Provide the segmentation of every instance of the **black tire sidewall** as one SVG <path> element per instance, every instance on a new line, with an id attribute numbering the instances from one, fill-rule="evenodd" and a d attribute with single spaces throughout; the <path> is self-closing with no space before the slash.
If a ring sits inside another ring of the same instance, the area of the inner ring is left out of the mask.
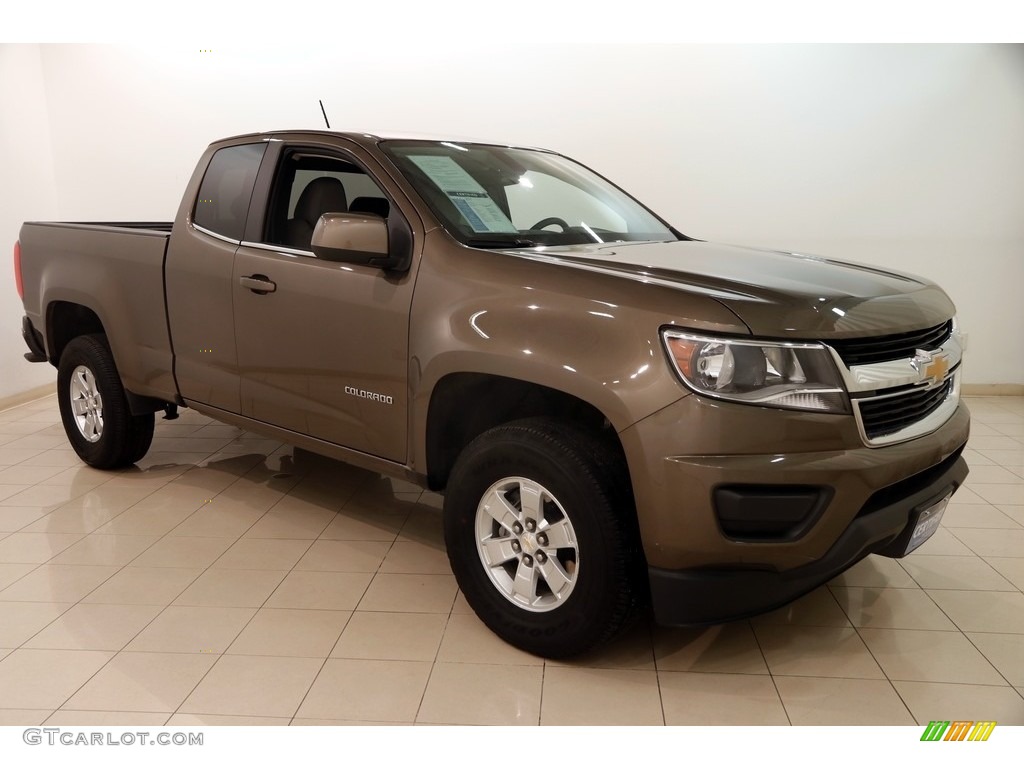
<path id="1" fill-rule="evenodd" d="M 551 657 L 572 655 L 602 640 L 614 621 L 615 601 L 608 598 L 616 591 L 630 588 L 625 568 L 618 568 L 626 542 L 617 540 L 622 533 L 611 524 L 614 514 L 609 495 L 579 456 L 567 457 L 549 442 L 532 438 L 528 431 L 507 431 L 495 440 L 470 446 L 453 471 L 445 496 L 445 531 L 448 554 L 459 585 L 471 607 L 494 632 L 520 648 Z M 533 612 L 520 608 L 503 596 L 488 576 L 478 554 L 476 539 L 476 512 L 483 495 L 496 481 L 513 476 L 525 477 L 545 487 L 562 506 L 573 527 L 577 540 L 579 559 L 576 584 L 562 605 L 549 611 Z"/>

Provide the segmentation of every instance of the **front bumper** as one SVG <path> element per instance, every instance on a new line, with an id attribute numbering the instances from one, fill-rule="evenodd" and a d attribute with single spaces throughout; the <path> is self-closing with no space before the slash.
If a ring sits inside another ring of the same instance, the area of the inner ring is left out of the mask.
<path id="1" fill-rule="evenodd" d="M 852 417 L 717 403 L 692 394 L 620 433 L 631 474 L 656 619 L 668 625 L 718 622 L 777 607 L 809 591 L 873 552 L 880 552 L 906 529 L 913 511 L 925 503 L 942 498 L 963 483 L 968 470 L 960 455 L 969 435 L 969 414 L 962 402 L 946 423 L 928 435 L 885 447 L 865 447 Z M 769 498 L 773 489 L 780 489 L 796 500 L 801 493 L 818 488 L 822 504 L 805 503 L 810 510 L 804 523 L 760 540 L 728 530 L 742 509 L 754 509 L 759 494 Z M 750 491 L 755 505 L 722 514 L 722 490 Z"/>

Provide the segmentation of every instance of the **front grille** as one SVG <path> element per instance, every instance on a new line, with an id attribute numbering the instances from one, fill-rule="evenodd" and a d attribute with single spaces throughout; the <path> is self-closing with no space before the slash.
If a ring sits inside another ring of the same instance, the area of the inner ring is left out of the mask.
<path id="1" fill-rule="evenodd" d="M 925 390 L 912 390 L 889 397 L 870 400 L 857 400 L 866 436 L 870 439 L 876 439 L 899 431 L 925 418 L 940 406 L 952 389 L 954 382 L 952 376 L 942 386 Z"/>
<path id="2" fill-rule="evenodd" d="M 944 323 L 919 331 L 866 338 L 839 340 L 826 342 L 835 349 L 847 366 L 861 365 L 914 357 L 917 349 L 930 350 L 937 349 L 952 333 L 952 319 Z"/>

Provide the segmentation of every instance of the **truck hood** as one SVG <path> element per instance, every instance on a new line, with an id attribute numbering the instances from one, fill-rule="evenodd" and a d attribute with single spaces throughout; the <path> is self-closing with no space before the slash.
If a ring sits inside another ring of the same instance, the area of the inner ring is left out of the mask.
<path id="1" fill-rule="evenodd" d="M 942 290 L 926 279 L 885 269 L 804 254 L 716 244 L 698 241 L 575 245 L 504 251 L 510 255 L 582 269 L 712 297 L 733 311 L 755 335 L 812 338 L 838 338 L 908 332 L 948 321 L 955 311 L 952 302 Z"/>

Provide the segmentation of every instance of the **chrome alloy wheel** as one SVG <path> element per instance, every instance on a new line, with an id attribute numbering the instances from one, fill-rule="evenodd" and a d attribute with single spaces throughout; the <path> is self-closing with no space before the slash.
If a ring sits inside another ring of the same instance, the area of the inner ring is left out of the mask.
<path id="1" fill-rule="evenodd" d="M 95 376 L 91 370 L 83 365 L 79 365 L 73 371 L 70 382 L 69 395 L 72 412 L 76 424 L 79 431 L 88 442 L 95 443 L 101 439 L 103 428 L 103 419 L 102 398 L 97 388 Z"/>
<path id="2" fill-rule="evenodd" d="M 562 505 L 549 491 L 537 482 L 521 477 L 507 477 L 496 482 L 483 494 L 476 513 L 476 540 L 479 557 L 489 578 L 505 598 L 519 607 L 532 612 L 546 612 L 559 607 L 571 594 L 578 578 L 579 559 L 577 539 L 571 522 Z"/>

